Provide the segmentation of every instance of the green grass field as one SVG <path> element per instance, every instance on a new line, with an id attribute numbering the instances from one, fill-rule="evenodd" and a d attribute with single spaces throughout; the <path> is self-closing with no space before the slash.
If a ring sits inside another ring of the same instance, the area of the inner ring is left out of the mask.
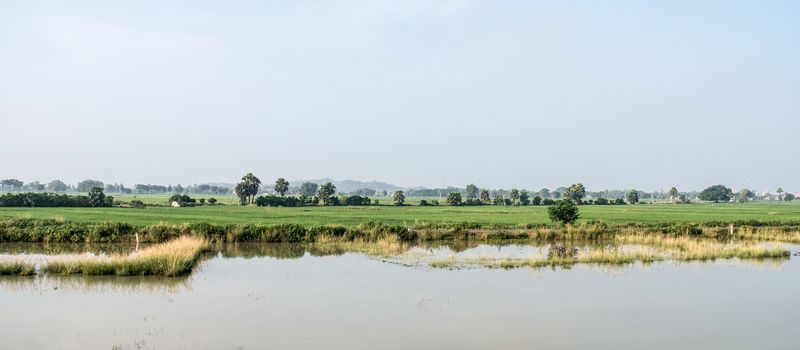
<path id="1" fill-rule="evenodd" d="M 125 208 L 0 208 L 0 219 L 20 217 L 45 218 L 60 218 L 80 222 L 124 222 L 136 225 L 147 225 L 162 222 L 172 224 L 203 222 L 218 224 L 237 223 L 296 223 L 304 225 L 337 224 L 354 226 L 372 220 L 392 224 L 410 225 L 426 223 L 473 222 L 485 225 L 499 225 L 540 224 L 549 223 L 546 206 L 508 206 L 420 207 L 414 206 L 318 207 L 280 208 L 229 206 L 203 206 L 181 208 L 161 207 L 148 207 L 143 209 Z M 800 203 L 759 203 L 737 204 L 689 204 L 685 205 L 657 204 L 614 206 L 580 206 L 581 221 L 598 220 L 611 224 L 641 223 L 645 224 L 682 222 L 689 223 L 725 222 L 743 220 L 755 220 L 767 222 L 800 222 Z"/>

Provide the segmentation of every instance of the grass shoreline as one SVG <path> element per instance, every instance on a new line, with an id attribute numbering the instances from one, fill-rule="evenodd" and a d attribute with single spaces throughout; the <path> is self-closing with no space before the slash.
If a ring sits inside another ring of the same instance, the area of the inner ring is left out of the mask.
<path id="1" fill-rule="evenodd" d="M 608 225 L 602 222 L 583 223 L 577 226 L 523 225 L 508 227 L 495 227 L 469 222 L 407 225 L 393 225 L 372 221 L 355 226 L 333 225 L 267 224 L 228 224 L 222 225 L 209 223 L 137 225 L 121 222 L 86 223 L 57 219 L 16 218 L 7 220 L 0 220 L 0 242 L 56 242 L 79 243 L 118 243 L 135 242 L 137 237 L 142 243 L 160 243 L 186 235 L 197 235 L 211 242 L 233 243 L 238 242 L 262 242 L 269 243 L 292 242 L 343 241 L 375 241 L 389 237 L 402 241 L 418 241 L 422 242 L 466 240 L 527 240 L 544 241 L 576 239 L 581 240 L 613 239 L 621 235 L 642 234 L 652 236 L 682 236 L 724 239 L 736 238 L 740 239 L 800 243 L 800 226 L 793 224 L 775 226 L 767 222 L 742 221 L 734 223 L 696 224 L 677 223 Z"/>

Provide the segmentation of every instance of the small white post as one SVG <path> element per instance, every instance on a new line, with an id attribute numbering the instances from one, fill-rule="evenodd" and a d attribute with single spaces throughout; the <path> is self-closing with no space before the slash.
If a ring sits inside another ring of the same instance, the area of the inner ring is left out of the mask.
<path id="1" fill-rule="evenodd" d="M 137 253 L 139 249 L 139 236 L 137 231 L 135 234 L 136 245 L 135 250 Z"/>

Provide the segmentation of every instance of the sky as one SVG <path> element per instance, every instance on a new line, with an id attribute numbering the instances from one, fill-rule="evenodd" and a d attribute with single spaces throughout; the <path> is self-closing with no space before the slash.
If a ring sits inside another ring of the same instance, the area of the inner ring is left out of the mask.
<path id="1" fill-rule="evenodd" d="M 27 1 L 2 0 L 0 12 L 0 177 L 43 182 L 58 178 L 72 184 L 87 178 L 123 183 L 186 184 L 206 182 L 233 182 L 249 171 L 268 183 L 279 177 L 294 179 L 329 178 L 384 181 L 402 186 L 463 186 L 471 182 L 485 188 L 553 188 L 581 181 L 590 190 L 619 188 L 696 190 L 719 183 L 735 188 L 800 191 L 800 1 L 421 1 Z"/>

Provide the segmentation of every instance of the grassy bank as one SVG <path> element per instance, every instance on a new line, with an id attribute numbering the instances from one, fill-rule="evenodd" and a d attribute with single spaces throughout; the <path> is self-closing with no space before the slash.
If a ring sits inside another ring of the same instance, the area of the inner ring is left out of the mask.
<path id="1" fill-rule="evenodd" d="M 183 235 L 197 235 L 211 242 L 271 242 L 363 241 L 370 242 L 388 238 L 400 241 L 507 240 L 533 240 L 537 241 L 603 239 L 612 239 L 620 235 L 646 234 L 642 239 L 677 236 L 716 238 L 731 238 L 793 242 L 800 240 L 800 229 L 793 223 L 777 227 L 764 222 L 750 221 L 735 224 L 732 236 L 729 224 L 724 223 L 701 225 L 674 223 L 610 225 L 602 222 L 585 223 L 575 226 L 561 227 L 545 225 L 526 225 L 521 227 L 499 228 L 488 228 L 478 223 L 470 222 L 430 224 L 424 223 L 410 226 L 386 224 L 381 222 L 369 222 L 354 226 L 332 225 L 268 224 L 226 224 L 194 223 L 177 225 L 160 223 L 153 225 L 139 226 L 117 222 L 90 223 L 53 219 L 16 218 L 8 220 L 0 220 L 0 242 L 43 242 L 108 243 L 134 242 L 137 236 L 140 242 L 157 243 L 168 241 Z"/>

